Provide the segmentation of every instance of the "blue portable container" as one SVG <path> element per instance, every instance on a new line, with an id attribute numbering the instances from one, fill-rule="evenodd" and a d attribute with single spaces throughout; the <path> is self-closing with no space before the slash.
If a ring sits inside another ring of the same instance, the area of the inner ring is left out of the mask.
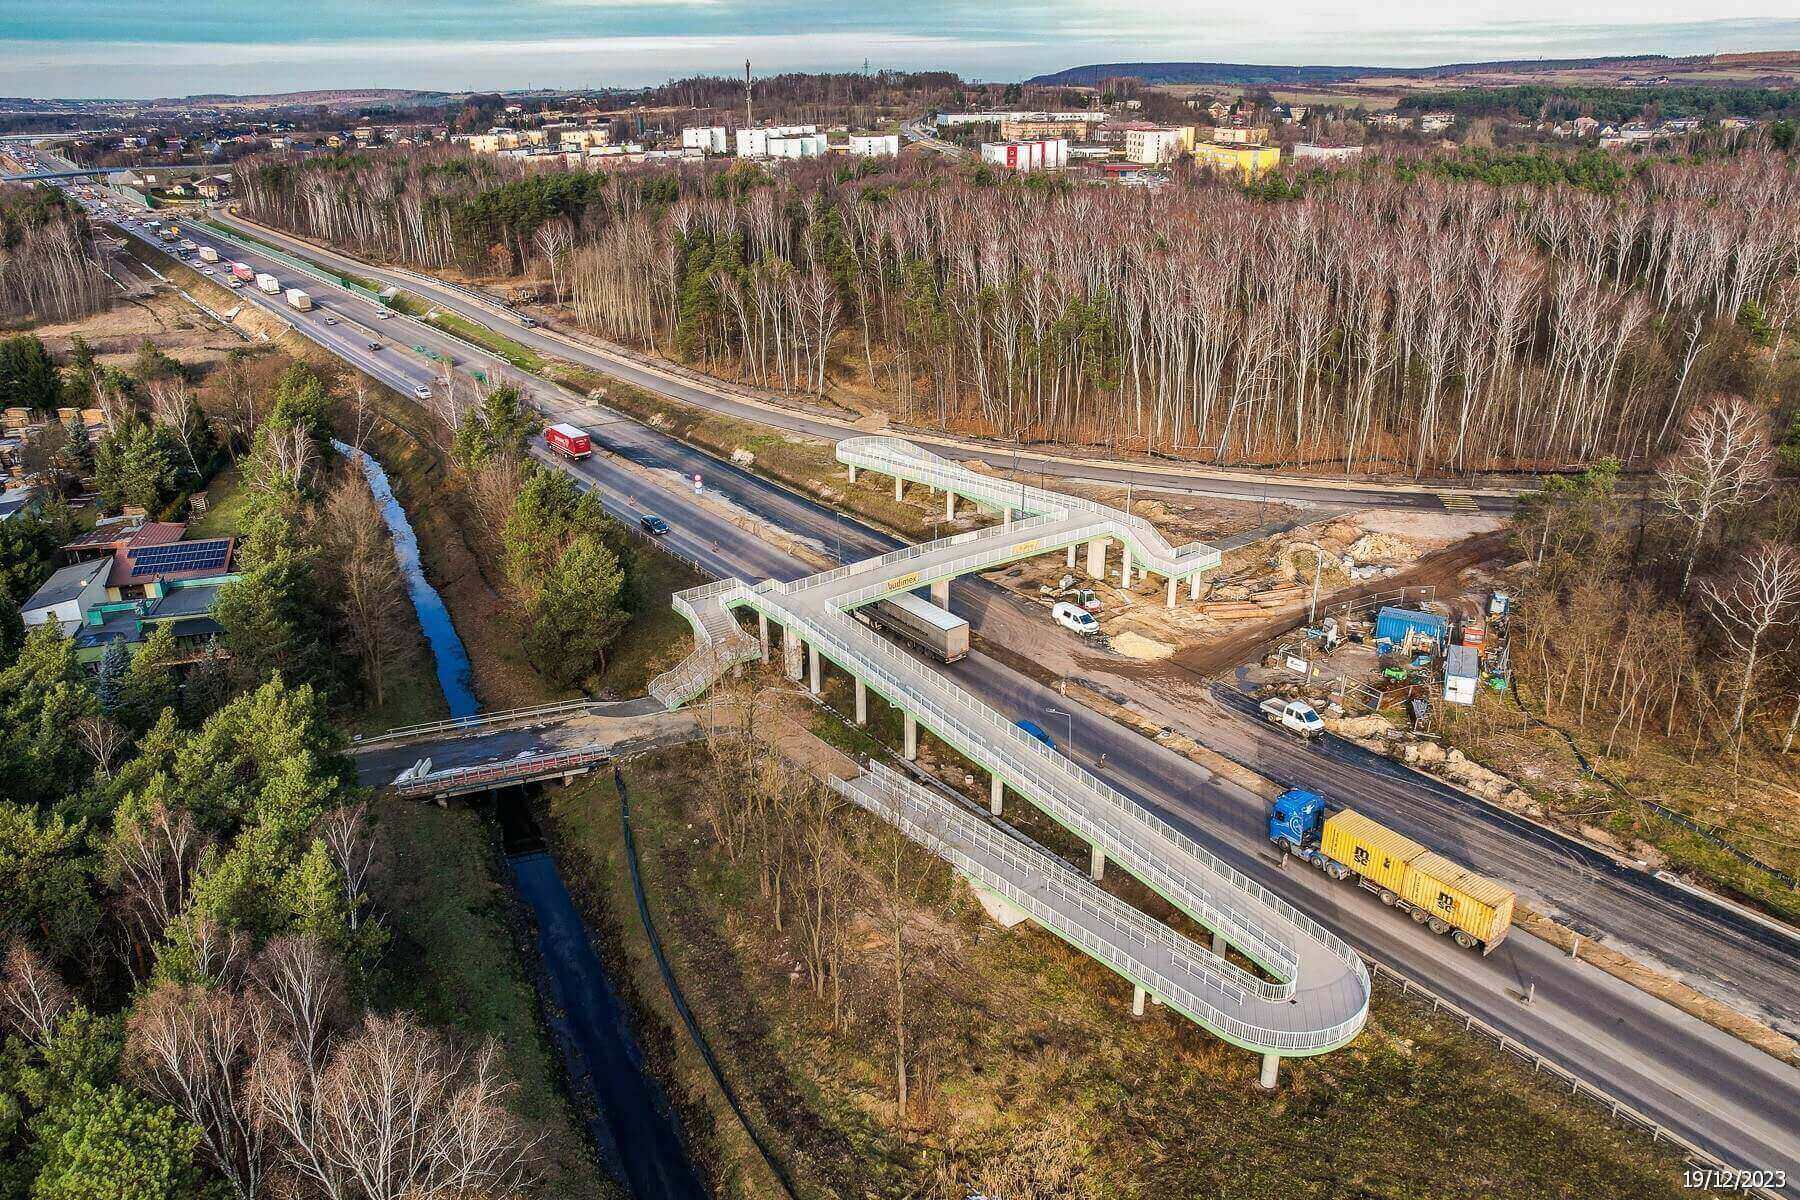
<path id="1" fill-rule="evenodd" d="M 1389 606 L 1382 608 L 1377 615 L 1375 633 L 1377 642 L 1386 642 L 1395 646 L 1403 645 L 1410 633 L 1416 640 L 1425 639 L 1431 642 L 1434 649 L 1447 645 L 1449 625 L 1447 617 L 1426 612 Z"/>

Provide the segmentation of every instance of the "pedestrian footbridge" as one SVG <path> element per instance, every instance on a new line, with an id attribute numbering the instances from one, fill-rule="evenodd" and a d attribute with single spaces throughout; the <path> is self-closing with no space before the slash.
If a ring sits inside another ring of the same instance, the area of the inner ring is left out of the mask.
<path id="1" fill-rule="evenodd" d="M 949 515 L 961 499 L 997 511 L 1001 524 L 907 548 L 791 582 L 724 580 L 677 594 L 673 604 L 695 627 L 696 649 L 651 685 L 651 693 L 673 710 L 700 694 L 737 663 L 770 659 L 771 624 L 780 630 L 785 670 L 819 693 L 824 662 L 835 664 L 854 679 L 857 721 L 864 722 L 869 689 L 902 712 L 906 758 L 914 758 L 920 726 L 991 774 L 990 805 L 998 816 L 1008 786 L 1090 845 L 1095 880 L 1109 857 L 1212 933 L 1210 950 L 1103 893 L 1033 846 L 877 766 L 842 786 L 847 794 L 953 865 L 976 885 L 1112 967 L 1148 993 L 1229 1042 L 1264 1055 L 1264 1083 L 1272 1086 L 1278 1057 L 1324 1053 L 1352 1040 L 1368 1015 L 1369 982 L 1365 964 L 1347 944 L 1146 808 L 1023 731 L 993 709 L 850 617 L 856 607 L 924 587 L 943 598 L 950 579 L 1036 555 L 1087 548 L 1089 574 L 1103 575 L 1110 543 L 1121 543 L 1123 579 L 1137 569 L 1166 578 L 1171 605 L 1179 585 L 1218 565 L 1218 551 L 1199 543 L 1172 547 L 1151 524 L 1108 506 L 973 472 L 903 440 L 872 436 L 840 442 L 837 455 L 853 472 L 871 471 L 944 492 Z M 1246 970 L 1224 956 L 1229 946 L 1260 969 Z M 757 614 L 755 635 L 738 622 L 743 609 Z"/>

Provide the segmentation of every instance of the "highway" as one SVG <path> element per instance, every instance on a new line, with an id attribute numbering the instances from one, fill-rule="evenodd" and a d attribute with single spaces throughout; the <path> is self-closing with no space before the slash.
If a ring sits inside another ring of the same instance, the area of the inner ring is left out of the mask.
<path id="1" fill-rule="evenodd" d="M 1296 904 L 1358 946 L 1738 1166 L 1784 1169 L 1800 1179 L 1800 1089 L 1793 1069 L 1527 936 L 1515 935 L 1488 960 L 1460 952 L 1382 908 L 1374 898 L 1296 866 L 1282 872 L 1264 857 L 1261 800 L 1098 714 L 1075 710 L 1074 736 L 1087 755 L 1107 754 L 1109 782 L 1201 839 L 1234 866 Z M 570 468 L 597 490 L 611 511 L 630 519 L 651 508 L 671 521 L 670 546 L 715 576 L 791 580 L 812 572 L 811 566 L 736 524 L 680 487 L 680 479 L 702 473 L 710 496 L 844 558 L 895 549 L 894 540 L 618 414 L 599 410 L 547 387 L 539 390 L 549 416 L 575 419 L 592 430 L 603 453 Z M 1065 702 L 1053 691 L 977 653 L 945 672 L 1005 715 L 1036 718 Z M 404 379 L 429 380 L 436 366 L 405 351 L 374 353 L 339 338 L 333 350 L 359 369 L 390 367 Z M 1636 935 L 1659 941 L 1660 921 L 1691 927 L 1694 911 L 1645 906 Z M 306 286 L 334 311 L 371 309 L 367 302 L 314 281 Z M 1742 949 L 1744 932 L 1722 928 L 1715 949 L 1722 962 Z M 429 328 L 398 317 L 383 326 L 407 326 L 410 341 L 431 345 Z M 662 474 L 663 487 L 615 461 L 613 455 Z M 493 359 L 455 343 L 458 358 L 492 368 Z M 1415 789 L 1417 805 L 1434 803 L 1428 790 Z M 1529 986 L 1535 991 L 1529 1007 L 1515 998 Z M 1619 881 L 1600 875 L 1594 887 L 1617 887 Z"/>

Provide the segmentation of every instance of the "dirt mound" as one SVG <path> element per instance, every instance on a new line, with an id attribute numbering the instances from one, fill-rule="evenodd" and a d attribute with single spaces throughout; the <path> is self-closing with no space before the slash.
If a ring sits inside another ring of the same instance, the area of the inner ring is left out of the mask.
<path id="1" fill-rule="evenodd" d="M 1110 649 L 1135 660 L 1152 661 L 1166 658 L 1174 654 L 1175 646 L 1153 639 L 1132 631 L 1127 631 L 1112 636 L 1109 640 Z"/>
<path id="2" fill-rule="evenodd" d="M 1347 556 L 1359 563 L 1379 563 L 1388 564 L 1411 563 L 1420 557 L 1420 551 L 1406 540 L 1391 534 L 1377 532 L 1365 534 L 1350 545 L 1346 552 Z"/>

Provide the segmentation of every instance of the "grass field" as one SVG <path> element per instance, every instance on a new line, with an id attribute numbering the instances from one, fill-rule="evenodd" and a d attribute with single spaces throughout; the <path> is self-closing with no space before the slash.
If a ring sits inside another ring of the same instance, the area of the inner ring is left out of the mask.
<path id="1" fill-rule="evenodd" d="M 1428 1008 L 1382 987 L 1365 1034 L 1343 1052 L 1284 1064 L 1281 1090 L 1269 1097 L 1254 1090 L 1255 1061 L 1159 1008 L 1140 1021 L 1129 1017 L 1129 988 L 1111 973 L 1029 924 L 1002 933 L 986 921 L 967 889 L 952 883 L 917 918 L 934 931 L 943 964 L 927 997 L 932 1047 L 919 1084 L 926 1098 L 905 1130 L 892 1124 L 892 1051 L 875 995 L 856 993 L 861 1012 L 847 1033 L 831 1033 L 828 1007 L 789 977 L 795 954 L 751 875 L 726 863 L 702 833 L 703 747 L 689 747 L 636 759 L 626 771 L 650 904 L 688 1000 L 760 1130 L 809 1195 L 896 1196 L 990 1194 L 1086 1197 L 1426 1197 L 1488 1200 L 1683 1196 L 1678 1156 L 1562 1095 L 1503 1054 L 1432 1017 Z M 591 903 L 617 915 L 624 951 L 644 1001 L 672 1028 L 673 1018 L 642 955 L 622 872 L 616 804 L 597 786 L 559 791 L 549 801 L 561 862 L 593 891 Z M 704 1079 L 682 1065 L 682 1038 L 672 1039 L 685 1104 L 714 1114 L 705 1150 L 733 1195 L 768 1194 L 748 1186 L 761 1168 Z M 861 953 L 879 952 L 880 930 L 860 925 L 851 938 Z"/>
<path id="2" fill-rule="evenodd" d="M 546 369 L 546 362 L 538 352 L 481 324 L 442 309 L 434 309 L 423 318 L 427 323 L 481 347 L 504 359 L 520 370 L 541 375 Z"/>

